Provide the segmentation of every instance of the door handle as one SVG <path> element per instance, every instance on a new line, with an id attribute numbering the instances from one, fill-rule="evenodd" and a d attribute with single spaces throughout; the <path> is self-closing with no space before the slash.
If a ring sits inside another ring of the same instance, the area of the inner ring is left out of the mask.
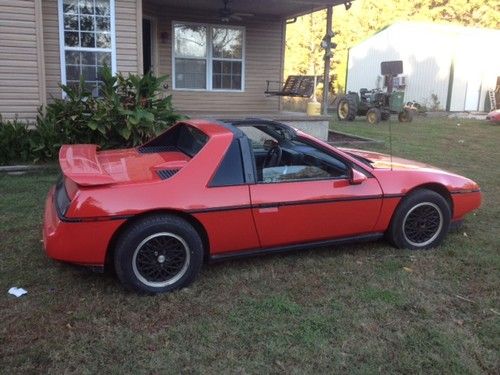
<path id="1" fill-rule="evenodd" d="M 260 213 L 274 213 L 278 212 L 278 207 L 276 206 L 271 207 L 259 208 L 258 211 Z"/>

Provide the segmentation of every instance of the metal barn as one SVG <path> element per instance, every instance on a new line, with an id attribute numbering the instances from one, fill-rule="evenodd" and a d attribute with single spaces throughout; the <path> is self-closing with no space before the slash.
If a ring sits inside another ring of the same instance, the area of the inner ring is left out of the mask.
<path id="1" fill-rule="evenodd" d="M 500 30 L 471 28 L 461 26 L 420 22 L 398 22 L 387 27 L 360 43 L 350 48 L 346 87 L 348 91 L 358 91 L 362 88 L 370 89 L 381 86 L 383 81 L 380 76 L 380 62 L 391 60 L 402 60 L 404 65 L 404 75 L 398 82 L 405 87 L 405 100 L 409 101 L 413 100 L 431 107 L 439 102 L 439 109 L 450 111 L 484 111 L 490 108 L 488 90 L 495 90 L 497 80 L 500 75 L 500 50 L 498 46 L 500 39 Z"/>

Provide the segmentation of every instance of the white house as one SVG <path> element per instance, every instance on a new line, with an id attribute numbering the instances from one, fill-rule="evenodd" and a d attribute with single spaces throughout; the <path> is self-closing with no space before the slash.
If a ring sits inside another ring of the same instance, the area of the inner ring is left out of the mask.
<path id="1" fill-rule="evenodd" d="M 433 105 L 431 97 L 435 95 L 440 103 L 440 108 L 450 111 L 481 111 L 489 109 L 488 90 L 494 90 L 500 73 L 500 30 L 463 27 L 455 25 L 420 22 L 398 22 L 387 27 L 360 43 L 350 48 L 346 87 L 350 91 L 358 91 L 362 88 L 370 88 L 380 87 L 382 81 L 380 77 L 380 65 L 382 61 L 403 60 L 405 83 L 405 101 L 415 100 L 420 103 Z"/>

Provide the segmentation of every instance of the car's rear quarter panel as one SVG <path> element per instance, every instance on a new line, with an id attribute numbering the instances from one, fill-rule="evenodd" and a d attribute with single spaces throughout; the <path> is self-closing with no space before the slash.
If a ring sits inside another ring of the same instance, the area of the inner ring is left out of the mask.
<path id="1" fill-rule="evenodd" d="M 100 187 L 81 187 L 76 201 L 69 209 L 67 215 L 84 219 L 101 218 L 134 217 L 150 213 L 167 212 L 177 212 L 190 215 L 202 225 L 207 233 L 211 252 L 224 252 L 230 250 L 241 250 L 260 247 L 252 216 L 249 189 L 248 185 L 217 187 L 208 187 L 210 182 L 233 138 L 233 134 L 221 127 L 213 126 L 205 130 L 210 135 L 210 139 L 200 152 L 193 157 L 182 169 L 169 179 L 137 183 L 118 184 Z M 96 252 L 101 254 L 102 260 L 109 242 L 108 229 L 119 229 L 115 220 L 109 221 L 87 222 L 82 225 L 95 231 L 101 239 L 94 247 Z M 75 229 L 79 226 L 71 223 Z"/>
<path id="2" fill-rule="evenodd" d="M 47 197 L 45 205 L 43 236 L 44 245 L 47 255 L 53 259 L 85 265 L 95 265 L 99 266 L 104 264 L 107 250 L 112 237 L 116 231 L 126 220 L 115 220 L 84 222 L 63 222 L 58 216 L 55 208 L 54 199 L 54 188 L 52 188 Z"/>

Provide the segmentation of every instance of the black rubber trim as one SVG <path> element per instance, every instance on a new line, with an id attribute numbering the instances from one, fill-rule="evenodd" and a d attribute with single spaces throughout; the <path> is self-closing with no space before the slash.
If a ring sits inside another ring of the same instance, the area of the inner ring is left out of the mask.
<path id="1" fill-rule="evenodd" d="M 482 191 L 480 189 L 476 189 L 474 190 L 469 190 L 453 191 L 449 193 L 453 195 L 458 194 L 464 194 L 477 193 Z"/>
<path id="2" fill-rule="evenodd" d="M 328 240 L 305 243 L 261 249 L 254 249 L 242 251 L 219 254 L 210 256 L 209 261 L 212 262 L 216 262 L 231 259 L 243 258 L 261 255 L 265 255 L 276 254 L 296 250 L 303 250 L 336 245 L 341 245 L 374 240 L 382 238 L 384 234 L 381 231 L 376 233 L 364 234 L 360 235 L 340 238 Z"/>
<path id="3" fill-rule="evenodd" d="M 72 218 L 64 216 L 60 216 L 58 213 L 58 216 L 59 220 L 65 223 L 75 223 L 96 222 L 112 221 L 119 220 L 125 220 L 129 219 L 133 217 L 133 215 L 108 216 L 106 217 L 94 217 L 76 218 Z"/>
<path id="4" fill-rule="evenodd" d="M 391 198 L 401 198 L 405 196 L 405 194 L 384 194 L 383 197 L 384 198 L 390 199 Z"/>
<path id="5" fill-rule="evenodd" d="M 293 201 L 270 203 L 260 204 L 252 206 L 255 208 L 264 208 L 286 206 L 304 205 L 311 204 L 336 203 L 342 202 L 359 201 L 368 200 L 381 199 L 384 197 L 381 195 L 375 195 L 371 196 L 356 197 L 344 198 L 337 198 L 321 199 L 311 200 Z"/>
<path id="6" fill-rule="evenodd" d="M 230 206 L 220 207 L 210 208 L 191 210 L 187 210 L 186 212 L 190 214 L 206 213 L 217 212 L 233 211 L 236 210 L 251 209 L 253 205 L 240 205 L 236 206 Z"/>
<path id="7" fill-rule="evenodd" d="M 358 201 L 378 199 L 382 199 L 385 197 L 381 195 L 375 195 L 371 196 L 356 197 L 346 198 L 338 198 L 320 199 L 312 200 L 292 201 L 278 202 L 259 204 L 253 205 L 247 204 L 249 205 L 230 206 L 211 208 L 193 210 L 189 210 L 186 212 L 192 214 L 196 213 L 219 212 L 236 210 L 256 208 L 266 208 L 286 206 L 329 203 L 334 203 L 354 201 Z"/>
<path id="8" fill-rule="evenodd" d="M 79 223 L 88 222 L 107 221 L 122 220 L 126 220 L 134 216 L 132 215 L 124 215 L 110 216 L 96 217 L 74 218 L 68 217 L 62 214 L 53 199 L 53 205 L 54 203 L 56 209 L 56 213 L 60 221 L 66 223 Z"/>

